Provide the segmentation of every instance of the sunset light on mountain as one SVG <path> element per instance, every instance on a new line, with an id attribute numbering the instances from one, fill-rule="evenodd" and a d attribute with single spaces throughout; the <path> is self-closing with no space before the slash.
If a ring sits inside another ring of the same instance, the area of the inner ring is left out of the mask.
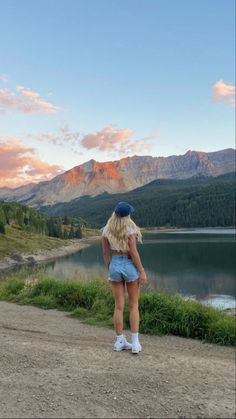
<path id="1" fill-rule="evenodd" d="M 222 1 L 152 0 L 145 2 L 130 0 L 69 1 L 44 0 L 37 2 L 22 0 L 1 2 L 1 25 L 4 36 L 0 38 L 1 65 L 0 78 L 0 187 L 14 187 L 46 180 L 93 159 L 99 162 L 108 162 L 136 155 L 142 156 L 165 157 L 184 154 L 189 150 L 208 152 L 235 147 L 234 130 L 235 94 L 233 33 L 234 29 L 233 0 Z M 110 162 L 103 169 L 112 176 L 118 176 Z M 72 172 L 65 175 L 70 183 L 76 182 Z"/>

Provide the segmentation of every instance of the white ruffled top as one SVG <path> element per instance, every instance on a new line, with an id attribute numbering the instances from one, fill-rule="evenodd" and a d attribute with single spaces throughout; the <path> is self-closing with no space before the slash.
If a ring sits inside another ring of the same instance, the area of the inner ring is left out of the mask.
<path id="1" fill-rule="evenodd" d="M 104 228 L 103 226 L 102 232 L 102 236 L 107 237 L 108 228 L 107 224 Z M 109 241 L 111 249 L 114 250 L 118 250 L 116 251 L 124 250 L 120 247 L 121 248 L 116 247 Z M 130 234 L 134 234 L 135 232 L 135 230 L 131 227 L 127 226 L 128 234 L 128 235 Z"/>

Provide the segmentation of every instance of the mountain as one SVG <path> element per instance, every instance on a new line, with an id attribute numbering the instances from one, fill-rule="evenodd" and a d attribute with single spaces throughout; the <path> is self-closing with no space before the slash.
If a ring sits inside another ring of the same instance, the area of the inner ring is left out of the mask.
<path id="1" fill-rule="evenodd" d="M 23 186 L 15 188 L 14 189 L 6 187 L 0 188 L 0 200 L 6 199 L 4 198 L 14 196 L 14 200 L 21 199 L 21 197 L 25 195 L 31 191 L 33 187 L 37 185 L 38 184 L 32 183 L 30 183 Z"/>
<path id="2" fill-rule="evenodd" d="M 60 203 L 47 207 L 42 207 L 41 210 L 50 216 L 79 216 L 86 219 L 89 223 L 95 227 L 100 227 L 104 225 L 111 214 L 117 202 L 122 201 L 128 201 L 135 207 L 135 211 L 132 217 L 141 227 L 154 226 L 200 227 L 231 226 L 235 226 L 235 172 L 231 172 L 217 177 L 211 177 L 200 175 L 196 175 L 188 179 L 163 179 L 155 180 L 146 185 L 125 193 L 115 194 L 104 193 L 94 197 L 86 196 L 75 199 L 67 203 Z"/>
<path id="3" fill-rule="evenodd" d="M 53 178 L 52 180 L 24 186 L 14 189 L 4 188 L 0 189 L 0 200 L 14 200 L 35 207 L 41 207 L 55 204 L 61 202 L 69 202 L 73 199 L 87 195 L 90 196 L 96 196 L 104 192 L 113 193 L 120 193 L 129 191 L 146 184 L 157 179 L 185 179 L 200 175 L 207 176 L 218 176 L 226 173 L 235 171 L 235 150 L 231 148 L 209 153 L 201 151 L 195 151 L 189 150 L 183 155 L 174 155 L 167 157 L 137 156 L 127 157 L 116 161 L 98 162 L 93 159 L 87 162 L 77 166 Z"/>

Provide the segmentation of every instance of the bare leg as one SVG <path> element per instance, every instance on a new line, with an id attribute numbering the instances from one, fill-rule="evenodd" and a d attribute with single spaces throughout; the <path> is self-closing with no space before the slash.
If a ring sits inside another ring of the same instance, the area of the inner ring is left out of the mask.
<path id="1" fill-rule="evenodd" d="M 140 285 L 138 281 L 139 280 L 137 280 L 130 282 L 126 282 L 127 290 L 128 294 L 128 298 L 130 310 L 130 322 L 131 332 L 136 334 L 139 330 L 139 305 L 138 301 L 139 299 Z"/>
<path id="2" fill-rule="evenodd" d="M 116 282 L 112 281 L 110 282 L 115 302 L 115 306 L 114 313 L 113 317 L 115 330 L 117 335 L 121 335 L 123 332 L 123 315 L 125 296 L 125 286 L 124 281 Z"/>

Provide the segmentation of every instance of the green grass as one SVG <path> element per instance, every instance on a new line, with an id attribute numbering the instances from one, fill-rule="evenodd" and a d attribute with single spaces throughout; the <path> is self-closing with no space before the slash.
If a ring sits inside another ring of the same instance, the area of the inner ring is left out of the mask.
<path id="1" fill-rule="evenodd" d="M 49 250 L 70 244 L 70 240 L 63 240 L 58 238 L 50 237 L 45 235 L 28 232 L 23 230 L 8 226 L 6 228 L 6 234 L 0 234 L 0 260 L 7 256 L 10 256 L 16 253 L 34 253 L 40 250 Z"/>
<path id="2" fill-rule="evenodd" d="M 82 321 L 91 324 L 113 327 L 113 320 L 114 302 L 110 287 L 104 279 L 94 278 L 87 282 L 82 282 L 78 280 L 63 281 L 49 277 L 39 268 L 33 271 L 27 268 L 0 282 L 0 299 L 16 302 L 22 304 L 29 304 L 48 309 L 54 308 L 70 312 L 70 316 L 77 317 Z M 201 304 L 195 301 L 187 301 L 178 296 L 173 296 L 152 292 L 142 292 L 140 298 L 140 332 L 145 334 L 158 335 L 168 334 L 199 339 L 209 342 L 225 345 L 236 345 L 235 318 L 226 315 L 221 311 Z M 124 315 L 124 327 L 129 329 L 129 308 L 126 300 Z"/>
<path id="3" fill-rule="evenodd" d="M 83 237 L 87 238 L 95 236 L 101 236 L 101 231 L 100 229 L 84 227 L 82 230 Z"/>
<path id="4" fill-rule="evenodd" d="M 0 261 L 6 257 L 21 253 L 29 253 L 33 254 L 41 250 L 49 250 L 57 248 L 71 244 L 71 240 L 65 240 L 44 235 L 25 231 L 23 229 L 11 226 L 6 226 L 6 234 L 0 234 Z M 82 232 L 84 238 L 87 238 L 99 235 L 101 235 L 101 231 L 97 229 L 84 228 Z"/>

